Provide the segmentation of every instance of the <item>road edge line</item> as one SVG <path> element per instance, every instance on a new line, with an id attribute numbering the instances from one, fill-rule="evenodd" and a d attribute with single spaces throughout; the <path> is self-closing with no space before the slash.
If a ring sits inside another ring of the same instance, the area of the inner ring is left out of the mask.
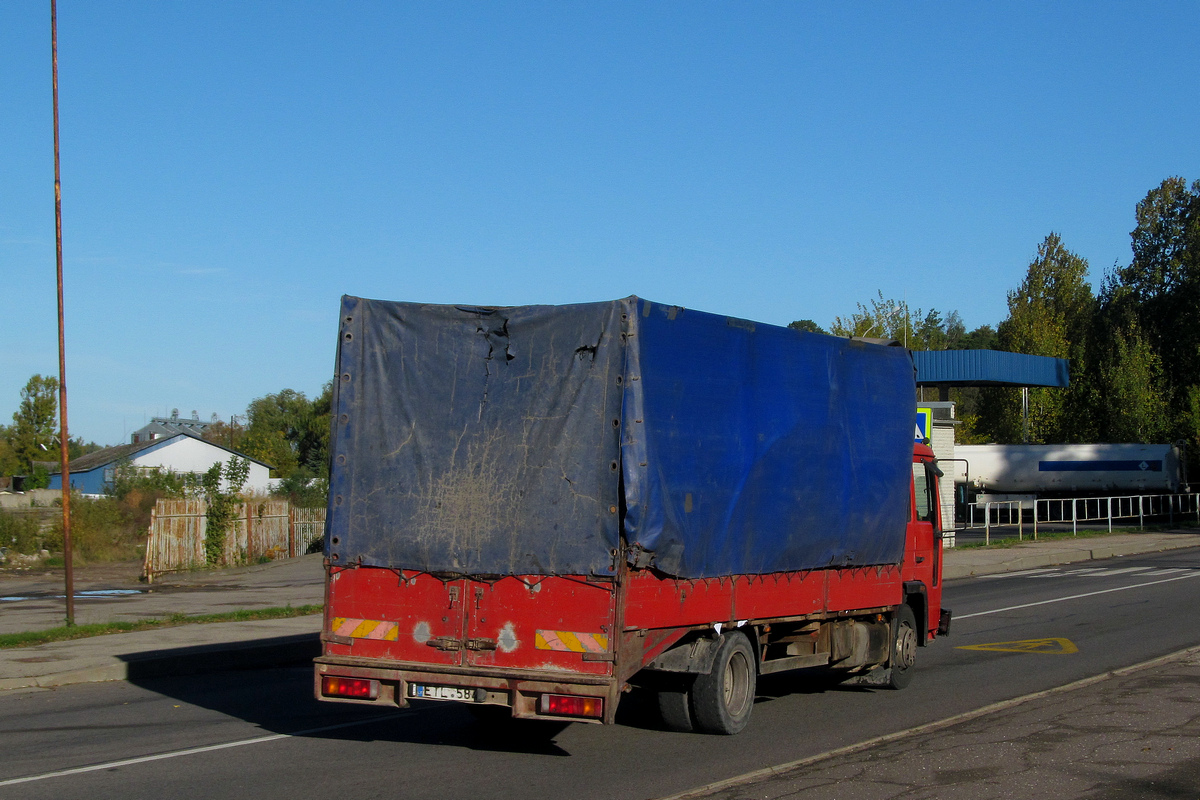
<path id="1" fill-rule="evenodd" d="M 722 790 L 752 783 L 765 778 L 779 776 L 808 765 L 869 749 L 875 746 L 938 730 L 1015 707 L 1047 697 L 1070 692 L 1109 680 L 1184 659 L 1191 655 L 1200 654 L 1200 644 L 1132 665 L 1112 670 L 1063 685 L 1002 701 L 935 721 L 871 738 L 860 742 L 781 764 L 763 768 L 673 794 L 660 797 L 655 800 L 687 800 Z"/>

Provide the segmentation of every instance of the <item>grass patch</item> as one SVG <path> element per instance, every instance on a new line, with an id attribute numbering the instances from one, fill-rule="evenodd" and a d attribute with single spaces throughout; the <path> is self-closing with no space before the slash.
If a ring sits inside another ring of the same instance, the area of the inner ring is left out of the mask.
<path id="1" fill-rule="evenodd" d="M 295 607 L 291 606 L 196 615 L 174 614 L 164 618 L 127 622 L 111 622 L 58 627 L 39 631 L 8 634 L 0 634 L 0 649 L 23 647 L 104 635 L 165 628 L 188 624 L 195 624 L 280 619 L 320 614 L 324 607 L 320 604 L 309 604 Z"/>

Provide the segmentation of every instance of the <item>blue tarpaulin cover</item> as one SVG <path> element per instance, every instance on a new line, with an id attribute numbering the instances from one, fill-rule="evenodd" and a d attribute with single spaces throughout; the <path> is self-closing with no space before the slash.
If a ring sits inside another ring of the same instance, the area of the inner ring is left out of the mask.
<path id="1" fill-rule="evenodd" d="M 897 563 L 903 554 L 915 409 L 913 366 L 907 351 L 656 304 L 635 297 L 604 303 L 496 308 L 399 303 L 344 297 L 337 364 L 327 554 L 333 561 L 474 575 L 537 574 L 613 574 L 623 535 L 631 553 L 671 576 L 696 577 Z"/>

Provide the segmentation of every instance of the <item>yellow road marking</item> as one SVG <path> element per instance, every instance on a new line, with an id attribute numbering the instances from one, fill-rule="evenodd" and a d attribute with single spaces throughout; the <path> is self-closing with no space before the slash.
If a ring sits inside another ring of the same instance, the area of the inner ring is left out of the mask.
<path id="1" fill-rule="evenodd" d="M 1073 654 L 1078 652 L 1077 646 L 1069 640 L 1064 638 L 1043 638 L 1038 639 L 1004 642 L 964 646 L 960 646 L 955 649 L 970 650 L 1048 654 Z"/>

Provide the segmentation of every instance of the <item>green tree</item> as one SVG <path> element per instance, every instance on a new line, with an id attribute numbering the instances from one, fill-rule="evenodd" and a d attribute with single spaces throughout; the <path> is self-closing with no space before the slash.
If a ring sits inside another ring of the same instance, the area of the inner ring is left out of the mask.
<path id="1" fill-rule="evenodd" d="M 810 319 L 803 319 L 794 321 L 788 324 L 788 328 L 799 331 L 824 334 L 827 332 L 819 326 L 816 322 Z"/>
<path id="2" fill-rule="evenodd" d="M 245 420 L 245 415 L 233 415 L 229 423 L 222 420 L 218 420 L 207 426 L 201 435 L 203 439 L 239 452 L 243 451 L 243 439 L 245 435 L 245 427 L 238 420 Z"/>
<path id="3" fill-rule="evenodd" d="M 965 334 L 960 338 L 956 340 L 950 349 L 997 349 L 999 344 L 997 332 L 991 325 L 982 325 Z"/>
<path id="4" fill-rule="evenodd" d="M 10 427 L 0 425 L 0 476 L 10 476 L 23 473 L 20 459 L 10 443 Z"/>
<path id="5" fill-rule="evenodd" d="M 302 392 L 287 389 L 255 399 L 247 409 L 244 428 L 236 423 L 236 416 L 230 426 L 223 423 L 211 426 L 204 432 L 204 438 L 243 453 L 271 465 L 275 476 L 283 480 L 278 493 L 290 496 L 294 503 L 311 506 L 323 505 L 328 483 L 330 429 L 332 404 L 332 382 L 327 382 L 319 395 L 310 401 Z"/>
<path id="6" fill-rule="evenodd" d="M 1106 389 L 1101 398 L 1102 415 L 1099 421 L 1103 439 L 1112 442 L 1150 443 L 1159 441 L 1168 435 L 1170 425 L 1161 361 L 1134 322 L 1128 329 L 1115 331 L 1112 350 L 1103 364 L 1102 377 Z"/>
<path id="7" fill-rule="evenodd" d="M 1102 295 L 1104 310 L 1103 330 L 1109 333 L 1109 349 L 1116 351 L 1113 333 L 1135 324 L 1149 347 L 1130 352 L 1156 357 L 1161 370 L 1161 394 L 1168 407 L 1168 422 L 1161 437 L 1193 439 L 1198 430 L 1193 400 L 1200 394 L 1200 180 L 1188 186 L 1184 178 L 1172 176 L 1150 191 L 1136 207 L 1136 226 L 1131 233 L 1133 257 L 1129 266 L 1116 269 L 1108 277 Z M 1200 458 L 1190 466 L 1200 468 Z"/>
<path id="8" fill-rule="evenodd" d="M 1070 390 L 1035 388 L 1029 390 L 1028 423 L 1029 442 L 1036 443 L 1083 441 L 1094 436 L 1089 384 L 1085 378 L 1090 332 L 1096 308 L 1096 302 L 1086 278 L 1088 266 L 1086 260 L 1068 250 L 1056 233 L 1051 233 L 1040 244 L 1021 284 L 1008 294 L 1008 316 L 997 329 L 997 343 L 1000 349 L 1019 353 L 1069 359 L 1073 378 Z M 1019 389 L 997 388 L 982 392 L 977 430 L 1002 444 L 1023 441 L 1023 418 L 1021 394 Z"/>
<path id="9" fill-rule="evenodd" d="M 952 312 L 946 317 L 936 310 L 911 309 L 905 301 L 888 300 L 883 297 L 882 291 L 878 291 L 877 296 L 866 305 L 859 303 L 856 311 L 847 317 L 836 316 L 830 327 L 830 332 L 839 336 L 891 339 L 902 343 L 913 350 L 937 350 L 948 349 L 965 334 L 965 328 L 957 312 Z"/>
<path id="10" fill-rule="evenodd" d="M 37 374 L 31 377 L 20 393 L 21 399 L 18 409 L 13 415 L 13 425 L 8 429 L 7 442 L 18 462 L 18 468 L 31 475 L 34 461 L 56 460 L 55 449 L 58 382 L 55 377 Z"/>

